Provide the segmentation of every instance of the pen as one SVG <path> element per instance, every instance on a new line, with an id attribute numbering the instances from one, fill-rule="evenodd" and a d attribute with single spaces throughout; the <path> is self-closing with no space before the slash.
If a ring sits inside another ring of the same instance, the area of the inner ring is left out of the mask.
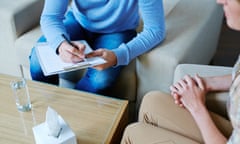
<path id="1" fill-rule="evenodd" d="M 72 42 L 63 34 L 62 33 L 62 38 L 63 36 L 64 40 L 66 40 L 68 44 L 69 44 L 75 48 L 76 48 Z"/>
<path id="2" fill-rule="evenodd" d="M 63 33 L 62 36 L 64 39 L 65 40 L 66 40 L 68 44 L 77 49 L 77 47 L 66 37 Z M 86 58 L 83 58 L 84 61 L 86 61 Z"/>

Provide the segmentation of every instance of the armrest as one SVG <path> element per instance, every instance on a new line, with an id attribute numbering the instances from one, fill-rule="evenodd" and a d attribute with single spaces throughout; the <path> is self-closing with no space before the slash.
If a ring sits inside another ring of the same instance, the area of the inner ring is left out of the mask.
<path id="1" fill-rule="evenodd" d="M 166 23 L 167 35 L 165 41 L 147 53 L 141 56 L 137 60 L 138 89 L 138 104 L 141 100 L 141 97 L 149 91 L 154 90 L 160 90 L 164 92 L 169 92 L 169 87 L 172 83 L 173 79 L 174 71 L 177 65 L 183 63 L 208 64 L 211 60 L 216 50 L 223 17 L 222 9 L 213 1 L 204 0 L 198 1 L 184 0 L 180 0 L 177 4 L 168 15 L 166 18 Z"/>
<path id="2" fill-rule="evenodd" d="M 204 77 L 209 76 L 218 76 L 222 75 L 231 74 L 232 70 L 232 68 L 231 67 L 217 66 L 204 65 L 188 64 L 181 64 L 176 67 L 176 68 L 174 76 L 174 82 L 176 82 L 180 80 L 184 75 L 188 74 L 192 76 L 196 75 L 194 74 L 199 74 L 199 75 Z M 206 97 L 206 104 L 209 109 L 210 110 L 223 116 L 227 118 L 226 101 L 228 96 L 228 92 L 211 92 L 213 93 L 209 93 Z"/>

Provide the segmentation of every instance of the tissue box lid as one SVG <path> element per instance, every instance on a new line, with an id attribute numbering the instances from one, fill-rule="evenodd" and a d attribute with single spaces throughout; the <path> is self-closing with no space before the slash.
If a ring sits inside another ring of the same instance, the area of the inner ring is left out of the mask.
<path id="1" fill-rule="evenodd" d="M 61 133 L 60 134 L 58 138 L 52 137 L 54 136 L 49 136 L 48 133 L 47 126 L 46 128 L 45 122 L 38 125 L 34 127 L 33 128 L 33 132 L 36 144 L 77 144 L 77 142 L 76 137 L 74 133 L 64 120 L 63 120 L 61 116 L 59 116 L 59 120 L 62 127 Z"/>

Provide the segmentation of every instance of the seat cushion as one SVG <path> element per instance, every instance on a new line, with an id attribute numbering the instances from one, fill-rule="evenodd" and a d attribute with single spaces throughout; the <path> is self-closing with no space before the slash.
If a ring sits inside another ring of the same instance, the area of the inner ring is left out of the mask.
<path id="1" fill-rule="evenodd" d="M 36 43 L 36 42 L 40 37 L 42 34 L 40 27 L 39 26 L 33 29 L 34 30 L 28 31 L 29 32 L 23 34 L 21 37 L 16 40 L 15 45 L 17 52 L 19 60 L 19 63 L 27 67 L 29 67 L 29 59 L 28 59 L 32 48 Z"/>

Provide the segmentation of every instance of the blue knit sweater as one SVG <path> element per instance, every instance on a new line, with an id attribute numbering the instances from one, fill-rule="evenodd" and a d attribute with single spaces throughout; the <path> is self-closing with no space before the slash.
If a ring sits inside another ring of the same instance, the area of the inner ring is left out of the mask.
<path id="1" fill-rule="evenodd" d="M 139 24 L 140 14 L 145 25 L 144 26 L 143 31 L 139 33 L 136 37 L 127 43 L 123 43 L 117 48 L 113 50 L 117 57 L 117 65 L 127 65 L 131 60 L 140 55 L 146 52 L 151 49 L 158 44 L 164 39 L 165 35 L 165 25 L 163 7 L 162 0 L 83 0 L 73 0 L 71 8 L 77 21 L 85 28 L 92 32 L 107 33 L 115 32 L 132 29 L 136 29 Z M 50 45 L 55 49 L 59 46 L 64 39 L 60 36 L 62 34 L 68 35 L 64 26 L 62 22 L 65 14 L 68 8 L 69 0 L 45 0 L 45 5 L 41 17 L 41 28 Z"/>

